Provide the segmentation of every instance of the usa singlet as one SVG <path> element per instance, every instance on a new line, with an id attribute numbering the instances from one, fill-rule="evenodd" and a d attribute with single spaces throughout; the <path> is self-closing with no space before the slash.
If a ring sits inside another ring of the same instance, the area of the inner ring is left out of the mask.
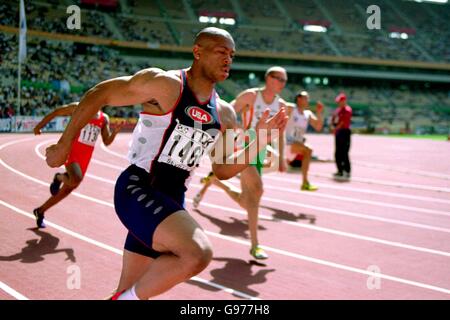
<path id="1" fill-rule="evenodd" d="M 205 102 L 200 102 L 187 84 L 187 75 L 185 70 L 180 70 L 182 83 L 180 96 L 177 103 L 171 111 L 163 115 L 155 115 L 142 112 L 133 133 L 133 137 L 128 156 L 130 163 L 146 170 L 150 175 L 151 186 L 168 194 L 176 192 L 184 192 L 191 173 L 198 166 L 202 156 L 209 152 L 220 133 L 221 126 L 217 108 L 218 96 L 214 90 L 209 100 Z"/>
<path id="2" fill-rule="evenodd" d="M 217 107 L 218 95 L 213 91 L 209 100 L 200 103 L 188 85 L 186 71 L 180 70 L 182 83 L 178 100 L 172 110 L 162 115 L 155 115 L 142 112 L 134 131 L 128 155 L 131 165 L 119 176 L 115 188 L 114 199 L 116 211 L 120 219 L 129 231 L 125 244 L 126 250 L 154 258 L 158 257 L 160 253 L 153 250 L 153 234 L 160 223 L 174 212 L 184 211 L 184 197 L 187 183 L 193 171 L 199 164 L 202 156 L 211 150 L 216 140 L 220 137 L 221 127 Z"/>

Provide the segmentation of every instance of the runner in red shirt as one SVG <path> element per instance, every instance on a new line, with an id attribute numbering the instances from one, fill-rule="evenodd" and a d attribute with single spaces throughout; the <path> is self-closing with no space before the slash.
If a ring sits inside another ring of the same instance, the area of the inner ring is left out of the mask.
<path id="1" fill-rule="evenodd" d="M 117 126 L 112 132 L 109 125 L 109 117 L 104 113 L 99 111 L 80 132 L 73 141 L 71 146 L 71 150 L 64 165 L 66 169 L 66 173 L 56 173 L 50 187 L 51 197 L 43 204 L 39 207 L 33 210 L 38 228 L 45 228 L 44 213 L 53 206 L 69 195 L 81 182 L 85 174 L 93 153 L 97 137 L 101 134 L 103 142 L 106 146 L 110 145 L 121 128 L 121 125 Z M 43 127 L 54 118 L 58 116 L 70 116 L 78 105 L 78 101 L 56 109 L 43 118 L 36 126 L 34 130 L 35 135 L 39 135 Z"/>
<path id="2" fill-rule="evenodd" d="M 349 180 L 350 178 L 351 167 L 349 157 L 349 153 L 351 141 L 351 131 L 350 129 L 352 113 L 352 108 L 347 105 L 347 98 L 344 93 L 340 93 L 335 100 L 339 107 L 333 113 L 331 121 L 331 127 L 333 128 L 335 135 L 335 160 L 338 171 L 334 175 L 335 179 L 342 180 Z"/>

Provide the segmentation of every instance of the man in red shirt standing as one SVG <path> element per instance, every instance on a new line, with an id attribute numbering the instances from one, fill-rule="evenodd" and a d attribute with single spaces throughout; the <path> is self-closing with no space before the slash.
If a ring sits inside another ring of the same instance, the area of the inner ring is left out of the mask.
<path id="1" fill-rule="evenodd" d="M 331 126 L 334 130 L 335 138 L 335 160 L 338 171 L 334 175 L 335 178 L 339 180 L 346 180 L 350 179 L 351 166 L 350 164 L 349 155 L 351 136 L 351 131 L 350 129 L 352 113 L 352 108 L 347 105 L 347 99 L 345 93 L 341 93 L 336 97 L 335 101 L 338 105 L 338 107 L 334 112 L 331 119 Z"/>

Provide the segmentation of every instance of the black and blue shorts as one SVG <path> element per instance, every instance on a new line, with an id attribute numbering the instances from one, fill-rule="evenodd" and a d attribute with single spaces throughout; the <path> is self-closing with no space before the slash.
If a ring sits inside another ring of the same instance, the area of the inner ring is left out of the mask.
<path id="1" fill-rule="evenodd" d="M 183 210 L 184 199 L 178 199 L 178 201 L 164 193 L 157 190 L 151 186 L 149 173 L 143 169 L 135 165 L 131 165 L 120 175 L 115 185 L 114 198 L 115 209 L 118 216 L 121 221 L 128 230 L 128 234 L 125 244 L 125 249 L 129 251 L 153 258 L 157 258 L 161 253 L 156 251 L 152 248 L 153 239 L 153 235 L 158 225 L 166 218 L 170 215 L 178 211 Z"/>

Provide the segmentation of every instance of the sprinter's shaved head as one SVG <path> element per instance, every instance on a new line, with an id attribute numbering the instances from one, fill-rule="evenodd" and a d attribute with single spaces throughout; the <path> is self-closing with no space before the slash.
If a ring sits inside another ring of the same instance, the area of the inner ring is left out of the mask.
<path id="1" fill-rule="evenodd" d="M 232 37 L 229 32 L 223 29 L 218 28 L 214 27 L 208 27 L 203 29 L 197 34 L 195 38 L 194 45 L 201 45 L 199 46 L 205 45 L 212 40 L 216 40 L 222 38 L 226 39 L 232 42 L 234 46 L 234 41 Z"/>

